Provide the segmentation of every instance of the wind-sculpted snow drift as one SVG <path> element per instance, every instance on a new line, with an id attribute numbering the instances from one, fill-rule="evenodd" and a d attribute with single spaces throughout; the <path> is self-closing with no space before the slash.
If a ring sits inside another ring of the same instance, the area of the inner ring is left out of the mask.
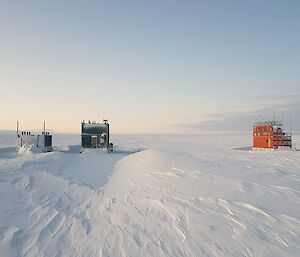
<path id="1" fill-rule="evenodd" d="M 300 152 L 276 152 L 258 153 L 250 151 L 235 151 L 228 147 L 204 148 L 195 144 L 188 148 L 183 144 L 174 141 L 173 147 L 163 148 L 148 144 L 148 150 L 133 153 L 126 151 L 109 154 L 94 152 L 82 154 L 67 150 L 44 154 L 17 154 L 9 147 L 0 149 L 0 256 L 168 256 L 281 256 L 298 256 L 300 252 Z M 165 138 L 163 142 L 170 142 L 170 138 Z"/>

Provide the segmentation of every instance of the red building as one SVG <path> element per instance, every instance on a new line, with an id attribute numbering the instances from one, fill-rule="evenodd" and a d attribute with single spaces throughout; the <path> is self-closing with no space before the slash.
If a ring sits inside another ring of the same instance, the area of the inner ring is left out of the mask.
<path id="1" fill-rule="evenodd" d="M 278 121 L 268 121 L 266 122 L 258 122 L 254 124 L 253 129 L 253 149 L 277 149 L 280 147 L 287 147 L 291 148 L 292 146 L 291 132 L 283 132 L 282 125 L 282 123 Z"/>

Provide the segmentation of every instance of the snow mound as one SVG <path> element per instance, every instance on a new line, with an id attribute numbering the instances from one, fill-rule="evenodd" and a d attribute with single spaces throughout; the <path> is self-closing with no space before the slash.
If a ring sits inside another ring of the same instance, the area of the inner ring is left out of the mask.
<path id="1" fill-rule="evenodd" d="M 36 146 L 32 144 L 24 144 L 23 146 L 19 147 L 18 152 L 17 150 L 18 154 L 32 154 L 43 153 L 43 151 L 39 148 Z"/>

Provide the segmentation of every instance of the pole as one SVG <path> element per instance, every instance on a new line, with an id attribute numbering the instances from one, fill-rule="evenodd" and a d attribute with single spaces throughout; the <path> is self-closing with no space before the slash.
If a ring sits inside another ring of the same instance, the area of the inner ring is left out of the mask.
<path id="1" fill-rule="evenodd" d="M 43 121 L 43 131 L 45 134 L 45 121 Z"/>
<path id="2" fill-rule="evenodd" d="M 17 137 L 19 134 L 19 121 L 17 121 Z"/>

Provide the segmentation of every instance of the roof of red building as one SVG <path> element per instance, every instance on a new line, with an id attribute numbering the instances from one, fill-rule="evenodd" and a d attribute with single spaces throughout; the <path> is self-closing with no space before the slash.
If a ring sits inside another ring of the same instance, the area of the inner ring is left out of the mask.
<path id="1" fill-rule="evenodd" d="M 252 125 L 255 126 L 269 126 L 267 125 L 276 126 L 282 126 L 282 122 L 281 121 L 277 121 L 274 120 L 270 121 L 266 121 L 256 122 Z"/>

